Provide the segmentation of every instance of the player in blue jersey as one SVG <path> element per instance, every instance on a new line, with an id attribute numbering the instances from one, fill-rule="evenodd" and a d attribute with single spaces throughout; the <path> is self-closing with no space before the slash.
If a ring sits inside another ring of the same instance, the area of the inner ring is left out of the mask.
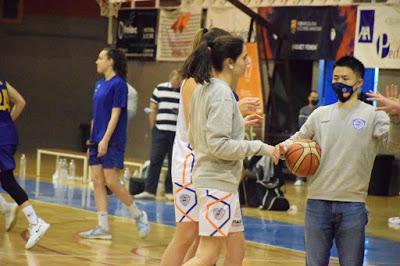
<path id="1" fill-rule="evenodd" d="M 19 94 L 17 90 L 4 80 L 0 80 L 0 178 L 1 186 L 14 200 L 21 208 L 29 223 L 29 238 L 26 244 L 25 248 L 30 249 L 39 241 L 46 232 L 50 225 L 36 215 L 36 213 L 31 204 L 26 193 L 17 182 L 13 173 L 16 165 L 14 158 L 18 143 L 18 137 L 16 128 L 14 122 L 22 112 L 26 104 L 24 98 Z M 11 230 L 16 221 L 17 211 L 15 204 L 7 203 L 1 196 L 0 203 L 6 217 L 6 231 Z"/>
<path id="2" fill-rule="evenodd" d="M 89 160 L 94 188 L 94 194 L 98 216 L 98 226 L 88 231 L 80 233 L 80 237 L 92 239 L 111 239 L 112 237 L 109 229 L 108 218 L 108 205 L 106 189 L 106 184 L 116 196 L 120 200 L 126 205 L 135 221 L 140 238 L 147 236 L 150 230 L 146 212 L 137 208 L 136 205 L 128 191 L 121 184 L 119 178 L 120 171 L 123 167 L 127 130 L 127 102 L 128 90 L 126 81 L 127 69 L 127 65 L 126 58 L 123 52 L 117 49 L 105 48 L 99 54 L 96 62 L 97 68 L 97 72 L 104 77 L 95 83 L 93 99 L 93 116 L 89 150 Z"/>

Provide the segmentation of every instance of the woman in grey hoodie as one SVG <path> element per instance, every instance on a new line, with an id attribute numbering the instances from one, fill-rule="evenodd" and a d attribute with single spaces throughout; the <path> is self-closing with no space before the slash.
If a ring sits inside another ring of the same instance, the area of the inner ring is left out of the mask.
<path id="1" fill-rule="evenodd" d="M 238 254 L 233 257 L 225 258 L 225 265 L 241 265 L 244 255 L 245 245 L 244 241 L 243 226 L 237 189 L 241 178 L 242 168 L 242 161 L 245 157 L 253 155 L 270 156 L 276 163 L 279 158 L 279 152 L 275 148 L 260 141 L 250 141 L 244 140 L 244 121 L 237 104 L 237 97 L 232 89 L 236 86 L 238 80 L 244 73 L 248 64 L 247 52 L 242 39 L 237 37 L 225 36 L 216 39 L 210 43 L 202 42 L 191 59 L 197 63 L 190 73 L 197 83 L 205 84 L 200 88 L 196 89 L 192 98 L 189 139 L 196 153 L 196 162 L 193 172 L 193 182 L 199 201 L 199 227 L 200 243 L 195 257 L 184 265 L 213 265 L 217 260 L 222 246 L 226 241 L 231 254 Z"/>

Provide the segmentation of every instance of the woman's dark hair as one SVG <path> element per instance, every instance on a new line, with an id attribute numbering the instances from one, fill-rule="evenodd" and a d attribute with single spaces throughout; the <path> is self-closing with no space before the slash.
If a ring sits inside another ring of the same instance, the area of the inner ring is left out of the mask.
<path id="1" fill-rule="evenodd" d="M 243 51 L 244 42 L 242 38 L 231 36 L 221 36 L 210 42 L 206 41 L 202 41 L 199 46 L 189 57 L 185 62 L 186 68 L 182 75 L 186 78 L 194 78 L 196 82 L 202 84 L 210 81 L 212 68 L 213 68 L 217 71 L 223 71 L 223 63 L 225 59 L 230 58 L 235 62 Z"/>
<path id="2" fill-rule="evenodd" d="M 126 80 L 127 76 L 127 60 L 124 52 L 119 49 L 111 48 L 106 48 L 102 49 L 107 52 L 107 56 L 108 58 L 113 60 L 114 64 L 113 65 L 113 69 L 116 73 L 117 75 Z"/>
<path id="3" fill-rule="evenodd" d="M 207 28 L 203 28 L 199 30 L 198 30 L 195 35 L 193 39 L 193 51 L 196 50 L 199 45 L 202 41 L 206 41 L 210 43 L 216 39 L 218 37 L 224 36 L 228 36 L 232 35 L 228 32 L 222 29 L 218 28 L 212 28 L 208 30 Z"/>
<path id="4" fill-rule="evenodd" d="M 182 76 L 183 78 L 187 78 L 191 77 L 187 74 L 191 71 L 189 70 L 195 68 L 197 63 L 197 62 L 193 60 L 194 54 L 195 52 L 202 42 L 206 42 L 211 45 L 212 42 L 217 38 L 223 36 L 230 36 L 232 35 L 228 32 L 222 29 L 218 28 L 212 28 L 209 30 L 205 28 L 203 28 L 198 31 L 195 35 L 193 42 L 193 49 L 194 49 L 192 53 L 186 60 L 183 65 L 181 69 Z"/>

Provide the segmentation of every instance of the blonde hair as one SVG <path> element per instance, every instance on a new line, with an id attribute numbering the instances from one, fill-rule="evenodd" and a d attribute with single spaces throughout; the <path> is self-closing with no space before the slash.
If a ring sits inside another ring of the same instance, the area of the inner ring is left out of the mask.
<path id="1" fill-rule="evenodd" d="M 172 78 L 177 77 L 181 78 L 182 76 L 180 72 L 177 70 L 175 69 L 171 71 L 169 75 L 169 79 L 171 80 Z"/>
<path id="2" fill-rule="evenodd" d="M 201 42 L 204 35 L 205 34 L 209 31 L 208 30 L 207 28 L 202 28 L 198 30 L 195 34 L 193 40 L 193 50 L 194 50 L 198 47 Z"/>

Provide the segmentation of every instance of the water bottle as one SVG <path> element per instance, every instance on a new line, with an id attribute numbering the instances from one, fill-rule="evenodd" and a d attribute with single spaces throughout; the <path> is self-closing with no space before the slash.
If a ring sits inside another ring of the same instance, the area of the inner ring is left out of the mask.
<path id="1" fill-rule="evenodd" d="M 129 184 L 130 176 L 130 170 L 129 168 L 125 168 L 123 176 L 123 181 L 122 179 L 123 184 L 126 183 L 124 184 Z"/>
<path id="2" fill-rule="evenodd" d="M 68 166 L 67 159 L 64 159 L 63 162 L 63 178 L 66 179 L 68 178 Z"/>
<path id="3" fill-rule="evenodd" d="M 76 166 L 74 161 L 73 158 L 70 162 L 69 167 L 69 179 L 74 179 L 75 177 Z"/>
<path id="4" fill-rule="evenodd" d="M 59 176 L 60 179 L 66 179 L 68 174 L 67 165 L 66 159 L 61 159 L 60 165 Z"/>
<path id="5" fill-rule="evenodd" d="M 141 176 L 139 176 L 139 171 L 137 170 L 135 170 L 134 174 L 133 172 L 133 177 L 137 178 Z"/>
<path id="6" fill-rule="evenodd" d="M 61 163 L 61 159 L 58 158 L 56 161 L 56 167 L 55 172 L 54 172 L 52 177 L 53 179 L 53 181 L 55 181 L 59 179 L 60 175 L 60 171 L 61 167 L 60 168 Z"/>
<path id="7" fill-rule="evenodd" d="M 22 154 L 20 159 L 19 174 L 19 178 L 24 179 L 26 178 L 26 170 L 27 162 L 25 154 Z"/>
<path id="8" fill-rule="evenodd" d="M 27 160 L 25 154 L 22 154 L 20 159 L 19 174 L 19 182 L 21 186 L 21 187 L 25 189 L 26 178 L 26 174 Z"/>

